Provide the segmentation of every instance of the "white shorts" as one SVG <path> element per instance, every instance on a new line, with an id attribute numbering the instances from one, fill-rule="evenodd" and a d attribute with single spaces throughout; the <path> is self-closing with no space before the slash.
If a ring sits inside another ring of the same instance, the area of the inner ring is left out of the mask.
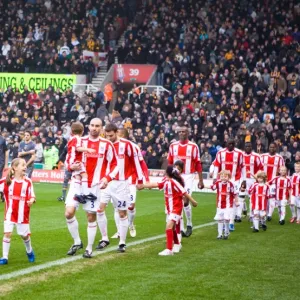
<path id="1" fill-rule="evenodd" d="M 9 233 L 13 232 L 14 226 L 16 226 L 17 234 L 21 236 L 29 236 L 31 234 L 30 229 L 30 228 L 29 224 L 22 224 L 16 223 L 9 221 L 4 221 L 4 233 Z"/>
<path id="2" fill-rule="evenodd" d="M 287 200 L 276 200 L 276 206 L 279 207 L 283 206 L 284 208 L 287 204 Z"/>
<path id="3" fill-rule="evenodd" d="M 195 178 L 195 174 L 181 174 L 182 178 L 184 179 L 185 189 L 189 195 L 192 195 L 193 187 L 193 183 Z"/>
<path id="4" fill-rule="evenodd" d="M 234 209 L 232 208 L 217 208 L 217 212 L 215 218 L 214 218 L 216 221 L 221 220 L 229 220 L 233 217 L 234 213 Z"/>
<path id="5" fill-rule="evenodd" d="M 132 184 L 129 185 L 130 197 L 130 203 L 135 203 L 136 201 L 136 196 L 137 190 L 136 185 Z"/>
<path id="6" fill-rule="evenodd" d="M 100 201 L 101 191 L 98 184 L 90 188 L 90 190 L 97 198 L 97 200 L 93 201 L 87 201 L 87 203 L 82 205 L 83 210 L 87 211 L 88 212 L 92 212 L 96 213 L 100 206 Z M 73 178 L 72 177 L 69 190 L 66 198 L 65 205 L 67 207 L 74 207 L 77 209 L 79 208 L 79 204 L 80 204 L 78 201 L 74 200 L 75 190 L 74 185 L 75 179 Z"/>
<path id="7" fill-rule="evenodd" d="M 176 223 L 174 224 L 179 224 L 181 219 L 181 215 L 173 214 L 175 213 L 171 213 L 167 215 L 167 221 L 173 221 Z"/>
<path id="8" fill-rule="evenodd" d="M 101 203 L 103 203 L 107 204 L 111 201 L 112 201 L 114 208 L 120 210 L 127 210 L 129 205 L 130 205 L 130 193 L 129 184 L 128 182 L 124 180 L 125 181 L 112 180 L 104 190 L 101 190 Z"/>
<path id="9" fill-rule="evenodd" d="M 297 205 L 295 206 L 300 207 L 300 196 L 291 196 L 290 200 L 290 204 L 293 205 Z"/>
<path id="10" fill-rule="evenodd" d="M 265 217 L 266 215 L 266 211 L 262 210 L 254 210 L 253 213 L 254 215 L 258 215 L 260 217 Z"/>
<path id="11" fill-rule="evenodd" d="M 74 177 L 78 175 L 81 175 L 82 173 L 86 173 L 86 169 L 83 163 L 81 162 L 80 161 L 80 165 L 81 169 L 80 170 L 72 171 L 72 178 L 74 175 Z"/>

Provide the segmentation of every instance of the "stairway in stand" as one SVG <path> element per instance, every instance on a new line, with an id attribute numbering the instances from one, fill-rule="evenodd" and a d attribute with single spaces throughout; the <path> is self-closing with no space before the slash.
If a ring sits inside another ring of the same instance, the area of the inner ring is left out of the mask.
<path id="1" fill-rule="evenodd" d="M 105 60 L 101 65 L 98 70 L 97 76 L 92 79 L 92 85 L 96 87 L 101 87 L 102 83 L 103 82 L 105 77 L 107 73 L 107 60 Z M 117 48 L 120 47 L 125 40 L 125 30 L 124 32 L 121 36 L 118 42 Z M 115 57 L 115 61 L 116 65 L 118 63 L 118 59 L 116 55 Z M 116 50 L 117 52 L 117 49 Z"/>

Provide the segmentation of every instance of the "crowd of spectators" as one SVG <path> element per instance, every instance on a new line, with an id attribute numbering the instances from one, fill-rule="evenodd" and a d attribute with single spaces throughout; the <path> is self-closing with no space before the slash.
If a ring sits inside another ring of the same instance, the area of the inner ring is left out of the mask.
<path id="1" fill-rule="evenodd" d="M 299 29 L 300 7 L 296 2 L 287 0 L 279 1 L 201 1 L 196 0 L 180 1 L 147 1 L 145 6 L 137 15 L 134 23 L 129 26 L 125 34 L 126 41 L 117 51 L 118 61 L 129 63 L 148 63 L 157 65 L 157 83 L 171 92 L 158 95 L 149 91 L 140 94 L 135 87 L 129 99 L 121 94 L 117 101 L 116 109 L 123 119 L 132 118 L 133 138 L 143 147 L 151 168 L 164 163 L 169 144 L 174 137 L 174 130 L 178 122 L 182 121 L 191 127 L 191 139 L 199 144 L 204 169 L 207 170 L 219 148 L 224 146 L 228 138 L 234 137 L 239 148 L 243 149 L 245 141 L 251 141 L 255 151 L 260 153 L 267 152 L 269 143 L 275 141 L 278 146 L 278 151 L 283 153 L 289 168 L 295 160 L 299 160 L 300 128 L 300 33 Z"/>
<path id="2" fill-rule="evenodd" d="M 2 134 L 7 138 L 12 149 L 20 140 L 20 136 L 28 129 L 32 131 L 35 139 L 44 146 L 50 144 L 62 149 L 70 135 L 70 123 L 74 120 L 80 120 L 86 128 L 91 118 L 95 116 L 100 117 L 105 124 L 112 122 L 130 129 L 130 138 L 139 144 L 150 168 L 163 168 L 167 163 L 167 153 L 170 142 L 176 138 L 176 128 L 179 122 L 185 122 L 191 129 L 190 139 L 199 145 L 202 163 L 206 172 L 220 147 L 224 147 L 228 138 L 236 138 L 237 146 L 242 149 L 246 141 L 251 141 L 256 152 L 260 153 L 267 152 L 269 144 L 275 140 L 290 169 L 294 160 L 300 160 L 299 146 L 300 142 L 300 58 L 299 5 L 288 0 L 276 1 L 208 1 L 184 0 L 143 1 L 144 5 L 139 11 L 125 33 L 125 43 L 115 51 L 120 63 L 146 63 L 157 64 L 157 83 L 170 91 L 158 94 L 149 90 L 139 91 L 135 86 L 129 96 L 121 82 L 116 82 L 117 97 L 113 112 L 109 114 L 102 90 L 79 98 L 69 89 L 64 91 L 48 89 L 37 94 L 33 91 L 21 91 L 9 89 L 0 93 L 1 118 L 0 123 Z M 93 8 L 94 0 L 87 3 L 80 1 L 69 14 L 71 24 L 85 16 L 86 12 Z M 51 0 L 52 3 L 61 3 L 60 10 L 55 9 L 52 18 L 56 18 L 66 3 Z M 85 26 L 77 35 L 82 43 L 87 39 L 83 34 Z M 61 24 L 68 24 L 64 15 L 56 24 L 63 30 Z M 112 10 L 104 5 L 98 5 L 94 8 L 101 12 L 105 9 Z M 44 42 L 32 44 L 39 52 Z M 103 24 L 86 21 L 87 27 L 94 24 L 97 28 Z M 74 11 L 80 11 L 83 15 L 73 18 Z M 40 19 L 36 16 L 31 23 L 35 24 Z M 112 48 L 115 44 L 106 39 Z M 112 21 L 107 15 L 107 24 Z M 68 25 L 65 30 L 75 27 Z M 97 30 L 97 35 L 101 33 L 102 29 Z"/>
<path id="3" fill-rule="evenodd" d="M 97 56 L 92 59 L 83 56 L 83 50 L 88 50 L 94 52 L 106 52 L 110 47 L 114 49 L 117 41 L 126 26 L 128 18 L 132 18 L 132 8 L 129 1 L 109 0 L 69 1 L 61 0 L 18 0 L 12 1 L 0 0 L 0 72 L 29 73 L 93 74 L 97 71 L 99 60 Z M 91 81 L 91 76 L 87 76 L 87 80 Z"/>

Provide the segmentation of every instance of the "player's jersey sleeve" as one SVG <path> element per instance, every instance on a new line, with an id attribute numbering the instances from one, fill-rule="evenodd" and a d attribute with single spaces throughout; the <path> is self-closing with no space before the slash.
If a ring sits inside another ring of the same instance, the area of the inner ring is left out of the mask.
<path id="1" fill-rule="evenodd" d="M 5 178 L 4 178 L 0 180 L 0 192 L 3 193 L 4 192 L 4 188 L 6 180 Z"/>
<path id="2" fill-rule="evenodd" d="M 133 165 L 136 171 L 138 181 L 141 182 L 143 181 L 143 173 L 141 165 L 138 154 L 138 152 L 133 145 L 134 144 L 129 143 L 127 144 L 128 150 L 128 156 L 130 153 L 130 156 L 132 160 Z"/>
<path id="3" fill-rule="evenodd" d="M 110 181 L 116 177 L 118 173 L 119 170 L 117 164 L 117 159 L 115 150 L 113 144 L 109 142 L 107 148 L 106 155 L 106 159 L 109 164 L 110 170 L 109 169 L 109 174 L 105 177 L 109 180 L 107 181 Z"/>
<path id="4" fill-rule="evenodd" d="M 254 191 L 256 186 L 256 183 L 252 184 L 248 191 L 249 195 L 253 194 Z"/>
<path id="5" fill-rule="evenodd" d="M 275 177 L 269 181 L 268 184 L 271 185 L 278 183 L 277 182 L 277 177 Z"/>
<path id="6" fill-rule="evenodd" d="M 171 165 L 173 165 L 174 161 L 173 148 L 173 147 L 171 144 L 170 146 L 167 159 L 168 159 L 168 163 Z"/>
<path id="7" fill-rule="evenodd" d="M 158 183 L 158 187 L 161 191 L 163 189 L 165 184 L 166 178 L 165 177 L 160 181 Z"/>

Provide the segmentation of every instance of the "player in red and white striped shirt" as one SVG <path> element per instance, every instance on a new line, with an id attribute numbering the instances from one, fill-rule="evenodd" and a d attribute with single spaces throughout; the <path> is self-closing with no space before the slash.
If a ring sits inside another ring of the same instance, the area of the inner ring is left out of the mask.
<path id="1" fill-rule="evenodd" d="M 188 140 L 189 131 L 188 126 L 182 125 L 176 129 L 180 140 L 171 144 L 169 148 L 168 158 L 168 162 L 171 166 L 173 164 L 178 160 L 183 161 L 184 165 L 184 169 L 182 174 L 185 184 L 188 195 L 192 195 L 193 183 L 194 178 L 197 172 L 199 178 L 198 187 L 199 189 L 203 189 L 204 185 L 203 183 L 202 170 L 198 145 Z M 184 205 L 184 209 L 187 221 L 187 229 L 185 232 L 183 221 L 181 223 L 181 232 L 183 237 L 189 237 L 192 233 L 192 211 L 191 206 L 187 201 Z"/>
<path id="2" fill-rule="evenodd" d="M 0 265 L 4 265 L 8 263 L 8 258 L 10 247 L 11 238 L 14 227 L 16 227 L 18 236 L 19 234 L 24 242 L 29 262 L 35 262 L 35 255 L 31 245 L 29 221 L 30 208 L 35 201 L 35 196 L 31 180 L 26 175 L 26 161 L 21 158 L 16 158 L 11 163 L 11 168 L 8 173 L 6 178 L 0 179 L 0 192 L 3 193 L 5 201 L 4 233 L 3 242 L 3 255 L 0 259 Z"/>
<path id="3" fill-rule="evenodd" d="M 259 221 L 261 221 L 262 227 L 264 231 L 268 228 L 267 227 L 265 223 L 265 218 L 267 210 L 267 203 L 269 195 L 269 187 L 266 183 L 267 176 L 265 172 L 261 171 L 260 171 L 256 174 L 255 178 L 257 179 L 257 183 L 254 183 L 248 190 L 249 195 L 251 195 L 251 204 L 253 211 L 253 232 L 259 232 Z"/>
<path id="4" fill-rule="evenodd" d="M 118 171 L 116 155 L 114 148 L 111 142 L 103 138 L 99 137 L 102 127 L 102 120 L 95 118 L 90 121 L 89 128 L 89 135 L 80 139 L 83 147 L 96 150 L 92 153 L 84 153 L 83 156 L 82 161 L 86 169 L 88 187 L 89 191 L 98 198 L 95 200 L 90 200 L 83 204 L 83 209 L 87 212 L 88 226 L 88 244 L 83 255 L 84 258 L 91 258 L 92 254 L 92 250 L 97 230 L 96 214 L 100 204 L 101 189 L 106 188 L 107 184 L 117 176 Z M 74 243 L 67 253 L 69 255 L 74 255 L 78 249 L 83 248 L 78 229 L 78 224 L 75 213 L 80 203 L 74 199 L 75 191 L 74 186 L 76 178 L 71 178 L 70 188 L 65 203 L 66 207 L 65 212 L 66 219 L 69 231 L 74 240 Z M 81 170 L 81 163 L 75 163 L 69 167 L 72 171 L 77 171 Z"/>
<path id="5" fill-rule="evenodd" d="M 135 207 L 136 199 L 136 191 L 137 177 L 138 175 L 136 171 L 136 169 L 133 165 L 132 171 L 132 175 L 131 175 L 128 180 L 129 184 L 130 196 L 130 204 L 127 211 L 128 215 L 129 227 L 129 232 L 131 237 L 135 237 L 136 235 L 136 230 L 134 225 L 134 221 L 136 214 L 136 205 Z M 148 169 L 147 165 L 144 160 L 143 156 L 139 147 L 135 143 L 131 142 L 133 146 L 136 151 L 137 155 L 143 174 L 143 176 L 147 183 L 149 180 Z M 114 212 L 114 216 L 116 224 L 117 229 L 117 233 L 116 233 L 111 237 L 114 238 L 119 238 L 119 213 L 117 209 L 115 209 Z M 124 138 L 128 140 L 129 140 L 129 135 L 127 129 L 123 128 L 119 128 L 117 133 L 119 138 Z"/>
<path id="6" fill-rule="evenodd" d="M 217 180 L 218 173 L 221 171 L 226 170 L 230 172 L 232 180 L 234 184 L 235 188 L 235 192 L 238 193 L 240 186 L 241 181 L 243 181 L 242 174 L 243 167 L 244 161 L 243 156 L 243 152 L 236 148 L 235 147 L 235 142 L 232 138 L 227 141 L 227 147 L 221 150 L 217 153 L 216 158 L 214 162 L 214 172 L 213 177 L 214 181 Z M 235 205 L 233 208 L 234 212 L 230 221 L 229 225 L 230 231 L 234 231 L 234 221 L 236 213 Z"/>
<path id="7" fill-rule="evenodd" d="M 270 185 L 275 185 L 275 192 L 276 204 L 278 208 L 279 218 L 280 216 L 280 222 L 279 220 L 280 225 L 285 225 L 286 206 L 288 202 L 290 197 L 291 187 L 292 187 L 291 182 L 289 178 L 287 178 L 287 170 L 285 166 L 281 166 L 279 169 L 280 176 L 278 176 L 274 178 L 270 181 L 267 183 Z"/>
<path id="8" fill-rule="evenodd" d="M 99 227 L 102 235 L 102 238 L 97 247 L 98 251 L 104 249 L 109 243 L 107 231 L 107 221 L 105 211 L 107 204 L 112 200 L 114 208 L 118 210 L 119 214 L 119 232 L 120 236 L 118 252 L 125 252 L 126 246 L 126 238 L 129 225 L 127 214 L 127 210 L 130 204 L 130 195 L 128 179 L 133 173 L 133 169 L 135 170 L 139 184 L 143 182 L 143 173 L 136 150 L 131 142 L 125 139 L 118 137 L 117 132 L 118 129 L 116 125 L 112 124 L 105 125 L 106 138 L 112 142 L 116 152 L 118 167 L 118 172 L 116 176 L 102 193 L 100 207 L 97 214 Z"/>
<path id="9" fill-rule="evenodd" d="M 75 199 L 81 198 L 89 200 L 95 200 L 98 198 L 94 194 L 90 192 L 88 186 L 88 182 L 86 170 L 84 164 L 82 163 L 83 159 L 83 152 L 90 153 L 94 153 L 95 149 L 86 148 L 82 146 L 81 137 L 84 131 L 84 128 L 81 122 L 74 122 L 71 126 L 71 131 L 73 136 L 72 136 L 67 145 L 67 152 L 65 164 L 66 168 L 71 171 L 70 167 L 75 163 L 80 163 L 81 169 L 77 171 L 72 171 L 72 176 L 74 176 L 76 180 L 74 185 L 75 191 Z"/>
<path id="10" fill-rule="evenodd" d="M 263 170 L 267 175 L 267 181 L 270 181 L 278 175 L 279 169 L 282 166 L 284 166 L 284 161 L 281 155 L 280 155 L 276 153 L 277 147 L 275 143 L 271 143 L 269 146 L 269 153 L 262 154 L 261 159 L 263 166 Z M 270 187 L 269 207 L 267 220 L 271 222 L 273 212 L 275 208 L 275 187 L 274 185 Z"/>
<path id="11" fill-rule="evenodd" d="M 257 153 L 253 152 L 252 151 L 252 145 L 250 142 L 246 142 L 248 143 L 245 143 L 245 151 L 243 154 L 243 171 L 242 169 L 243 176 L 245 180 L 241 185 L 240 189 L 239 190 L 239 201 L 240 205 L 238 209 L 237 210 L 237 221 L 241 220 L 242 210 L 246 211 L 247 213 L 247 207 L 245 203 L 245 197 L 247 196 L 249 188 L 255 183 L 255 179 L 251 177 L 251 174 L 257 174 L 257 172 L 263 169 L 263 168 L 260 157 Z M 253 217 L 252 213 L 251 202 L 250 200 L 249 203 L 250 217 Z"/>
<path id="12" fill-rule="evenodd" d="M 217 239 L 228 239 L 229 233 L 229 220 L 233 217 L 234 211 L 233 206 L 234 208 L 234 202 L 237 207 L 239 205 L 237 197 L 237 192 L 233 184 L 230 180 L 230 171 L 226 170 L 222 170 L 219 174 L 220 179 L 214 182 L 210 188 L 217 191 L 217 213 L 215 218 L 218 222 L 218 234 Z M 223 233 L 223 228 L 225 227 L 224 236 Z"/>
<path id="13" fill-rule="evenodd" d="M 297 208 L 297 224 L 300 224 L 300 162 L 296 162 L 294 165 L 295 171 L 291 178 L 292 189 L 290 205 L 291 210 L 292 214 L 292 218 L 291 218 L 290 222 L 293 223 L 295 222 L 296 216 L 295 205 Z"/>
<path id="14" fill-rule="evenodd" d="M 146 183 L 138 185 L 138 189 L 149 188 L 158 188 L 164 190 L 165 200 L 165 205 L 168 217 L 166 228 L 166 235 L 167 245 L 166 249 L 159 253 L 160 256 L 168 256 L 180 252 L 181 246 L 179 241 L 177 235 L 175 227 L 180 221 L 182 213 L 183 206 L 183 202 L 182 200 L 184 196 L 191 202 L 193 206 L 197 206 L 197 202 L 188 194 L 184 187 L 184 182 L 177 169 L 173 165 L 169 165 L 166 170 L 166 175 L 161 182 L 155 183 Z"/>

